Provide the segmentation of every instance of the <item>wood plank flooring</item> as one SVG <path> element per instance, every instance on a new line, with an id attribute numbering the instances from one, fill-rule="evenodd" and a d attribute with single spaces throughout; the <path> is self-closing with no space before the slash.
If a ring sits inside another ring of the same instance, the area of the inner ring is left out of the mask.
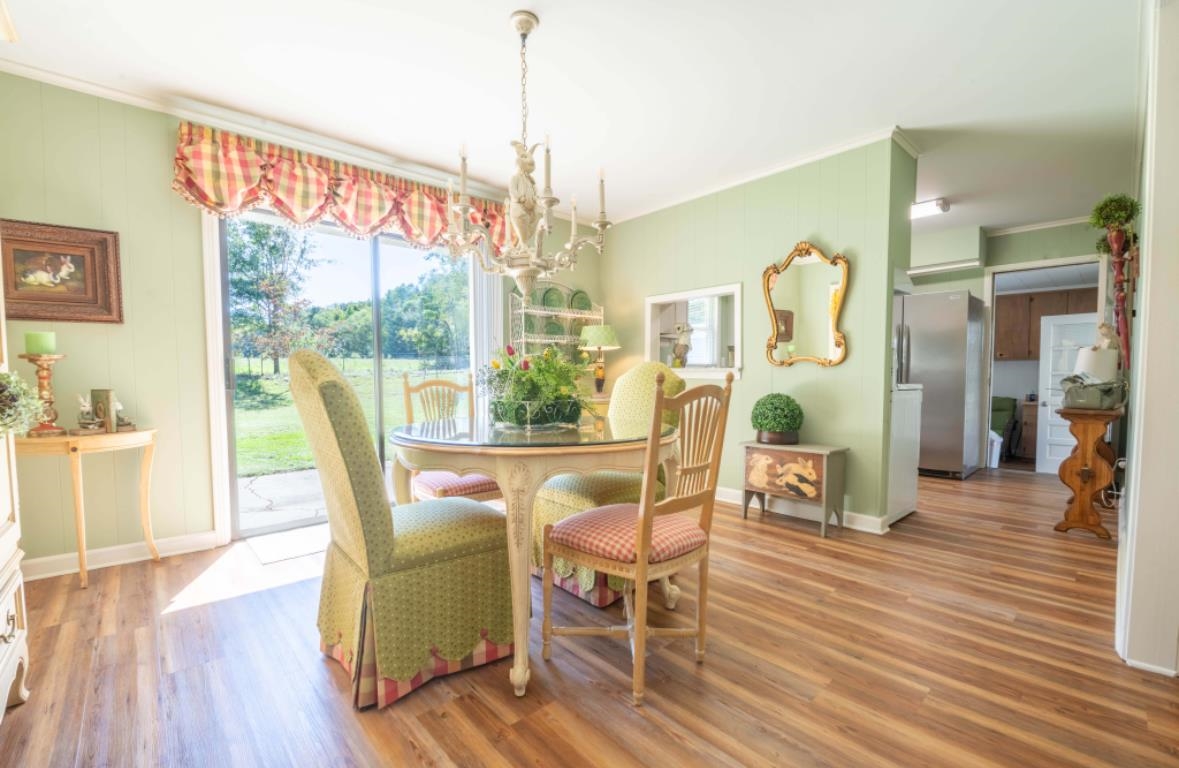
<path id="1" fill-rule="evenodd" d="M 0 730 L 0 766 L 188 766 L 451 765 L 488 766 L 1150 766 L 1179 765 L 1179 681 L 1125 667 L 1112 650 L 1116 544 L 1083 533 L 1055 534 L 1067 492 L 1055 477 L 996 471 L 963 482 L 922 479 L 920 509 L 883 537 L 835 529 L 827 541 L 817 538 L 817 525 L 769 515 L 743 521 L 735 508 L 721 507 L 713 535 L 708 656 L 703 666 L 694 663 L 691 641 L 657 639 L 648 662 L 647 705 L 636 709 L 629 702 L 630 659 L 625 644 L 606 638 L 558 638 L 549 664 L 539 654 L 539 583 L 534 581 L 533 674 L 526 698 L 512 696 L 506 662 L 443 678 L 383 711 L 352 711 L 342 668 L 320 657 L 314 625 L 318 592 L 317 557 L 264 566 L 251 563 L 245 546 L 93 571 L 90 590 L 78 590 L 74 576 L 29 583 L 32 665 L 29 703 L 9 710 Z M 687 623 L 695 608 L 695 572 L 678 577 L 685 594 L 674 614 L 652 601 L 658 622 Z M 620 608 L 607 616 L 558 591 L 559 621 L 619 621 Z"/>

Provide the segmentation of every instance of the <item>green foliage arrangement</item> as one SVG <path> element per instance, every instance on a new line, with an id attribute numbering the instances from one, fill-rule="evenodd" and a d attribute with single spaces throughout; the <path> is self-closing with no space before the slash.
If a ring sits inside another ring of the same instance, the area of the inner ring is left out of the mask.
<path id="1" fill-rule="evenodd" d="M 1090 218 L 1090 224 L 1095 228 L 1111 230 L 1118 229 L 1125 229 L 1138 217 L 1140 206 L 1137 200 L 1125 194 L 1115 194 L 1105 198 L 1095 206 Z"/>
<path id="2" fill-rule="evenodd" d="M 803 410 L 793 398 L 781 393 L 772 393 L 764 396 L 755 403 L 751 413 L 751 420 L 753 428 L 765 432 L 791 432 L 799 430 L 803 423 L 804 417 Z"/>
<path id="3" fill-rule="evenodd" d="M 1096 253 L 1101 254 L 1111 254 L 1111 249 L 1109 245 L 1108 238 L 1106 235 L 1102 235 L 1097 238 L 1095 245 Z"/>
<path id="4" fill-rule="evenodd" d="M 0 435 L 9 431 L 23 433 L 42 419 L 44 406 L 33 388 L 15 373 L 5 372 L 0 374 Z"/>
<path id="5" fill-rule="evenodd" d="M 558 423 L 576 423 L 582 412 L 588 405 L 577 384 L 583 373 L 583 369 L 566 358 L 555 348 L 546 349 L 543 353 L 529 357 L 519 353 L 509 344 L 493 358 L 490 364 L 479 372 L 478 383 L 481 390 L 491 398 L 492 417 L 497 421 L 522 426 L 533 426 Z"/>

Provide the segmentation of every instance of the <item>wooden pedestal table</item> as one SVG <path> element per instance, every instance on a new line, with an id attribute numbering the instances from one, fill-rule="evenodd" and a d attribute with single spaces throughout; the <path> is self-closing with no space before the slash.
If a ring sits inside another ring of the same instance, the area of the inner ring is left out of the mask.
<path id="1" fill-rule="evenodd" d="M 446 470 L 461 475 L 476 473 L 495 478 L 505 498 L 513 618 L 514 660 L 509 676 L 516 696 L 524 696 L 529 678 L 529 634 L 531 614 L 530 561 L 533 536 L 532 509 L 536 493 L 547 479 L 560 474 L 584 474 L 601 470 L 641 471 L 646 457 L 647 437 L 614 437 L 607 423 L 602 430 L 573 430 L 524 432 L 498 429 L 481 416 L 473 423 L 463 418 L 434 422 L 425 422 L 394 428 L 388 436 L 397 458 L 392 467 L 397 504 L 411 502 L 410 479 L 413 471 Z M 678 462 L 674 455 L 676 434 L 669 426 L 661 437 L 661 458 L 670 484 L 677 478 Z"/>
<path id="2" fill-rule="evenodd" d="M 1113 481 L 1115 455 L 1104 439 L 1108 426 L 1123 415 L 1123 409 L 1098 410 L 1062 408 L 1056 412 L 1069 422 L 1071 433 L 1077 442 L 1069 457 L 1062 462 L 1057 471 L 1061 481 L 1074 492 L 1066 508 L 1064 520 L 1055 525 L 1055 531 L 1065 532 L 1074 528 L 1089 530 L 1101 538 L 1110 539 L 1112 534 L 1101 524 L 1101 517 L 1096 505 L 1100 503 L 1100 495 Z"/>
<path id="3" fill-rule="evenodd" d="M 141 523 L 146 543 L 153 559 L 158 561 L 160 557 L 152 532 L 150 512 L 150 478 L 157 430 L 145 429 L 136 431 L 77 436 L 71 435 L 17 438 L 15 442 L 17 456 L 68 456 L 72 475 L 80 586 L 85 589 L 88 585 L 84 501 L 81 457 L 85 454 L 143 448 L 139 482 L 139 502 Z"/>

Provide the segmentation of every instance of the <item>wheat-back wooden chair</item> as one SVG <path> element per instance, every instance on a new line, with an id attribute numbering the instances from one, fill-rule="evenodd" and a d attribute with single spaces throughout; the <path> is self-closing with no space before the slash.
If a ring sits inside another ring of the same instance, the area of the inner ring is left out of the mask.
<path id="1" fill-rule="evenodd" d="M 709 539 L 720 460 L 732 386 L 731 372 L 723 388 L 715 385 L 698 386 L 671 398 L 664 394 L 662 374 L 657 378 L 655 403 L 648 442 L 639 504 L 615 504 L 594 508 L 544 528 L 543 625 L 542 658 L 550 660 L 553 635 L 600 635 L 630 638 L 633 658 L 633 701 L 641 705 L 644 694 L 646 639 L 650 636 L 695 637 L 697 662 L 703 662 L 705 645 Z M 561 627 L 552 625 L 553 562 L 556 557 L 628 580 L 624 594 L 627 622 L 625 626 Z M 700 568 L 695 628 L 648 627 L 648 581 L 669 576 L 695 563 Z M 656 502 L 656 482 L 665 412 L 679 415 L 674 466 L 667 474 L 666 497 Z"/>
<path id="2" fill-rule="evenodd" d="M 473 378 L 468 371 L 466 385 L 442 379 L 430 379 L 411 385 L 409 373 L 403 373 L 403 385 L 406 419 L 407 425 L 419 421 L 441 421 L 458 417 L 461 397 L 466 396 L 468 423 L 473 425 L 475 418 L 475 404 Z M 459 475 L 446 471 L 423 471 L 415 474 L 411 484 L 414 500 L 462 497 L 483 501 L 500 498 L 502 494 L 494 479 L 483 475 L 475 474 Z M 421 418 L 415 418 L 415 395 L 418 403 L 417 413 Z"/>

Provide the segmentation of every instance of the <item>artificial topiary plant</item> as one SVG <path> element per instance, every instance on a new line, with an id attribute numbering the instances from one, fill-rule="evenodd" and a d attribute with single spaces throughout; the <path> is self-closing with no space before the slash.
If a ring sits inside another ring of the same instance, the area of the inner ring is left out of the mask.
<path id="1" fill-rule="evenodd" d="M 1095 206 L 1090 217 L 1090 226 L 1111 231 L 1121 229 L 1125 229 L 1137 218 L 1140 207 L 1138 201 L 1126 194 L 1115 194 L 1105 198 Z"/>
<path id="2" fill-rule="evenodd" d="M 797 433 L 803 423 L 804 417 L 803 410 L 793 398 L 781 393 L 771 393 L 760 398 L 755 404 L 751 413 L 751 424 L 758 432 L 758 442 L 777 444 L 793 444 L 799 442 Z"/>

